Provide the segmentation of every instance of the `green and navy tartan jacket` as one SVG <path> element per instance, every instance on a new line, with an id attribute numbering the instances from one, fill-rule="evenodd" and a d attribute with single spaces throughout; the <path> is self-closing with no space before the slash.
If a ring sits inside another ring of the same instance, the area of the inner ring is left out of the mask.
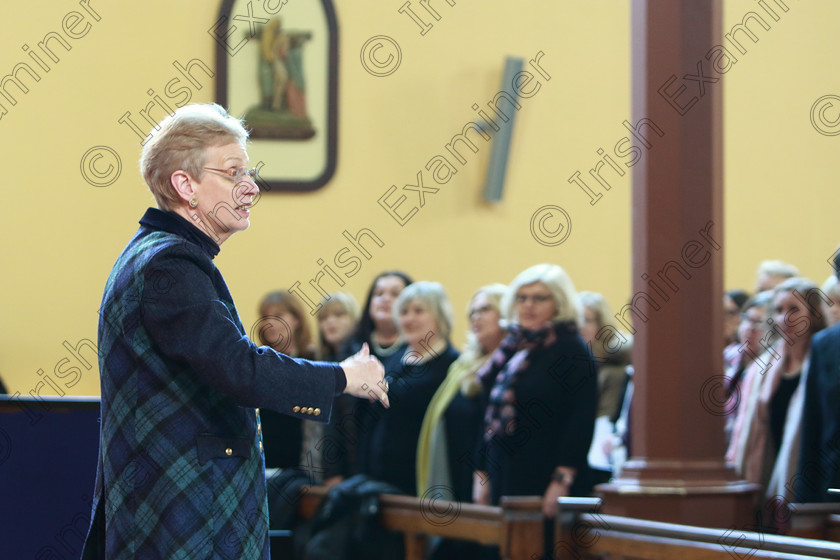
<path id="1" fill-rule="evenodd" d="M 335 394 L 343 389 L 344 373 L 338 365 L 289 358 L 249 340 L 221 274 L 211 260 L 220 250 L 210 237 L 175 213 L 150 208 L 140 221 L 141 227 L 116 261 L 105 288 L 98 331 L 101 386 L 100 446 L 91 524 L 81 558 L 120 559 L 269 559 L 268 522 L 264 460 L 258 406 L 327 423 Z"/>

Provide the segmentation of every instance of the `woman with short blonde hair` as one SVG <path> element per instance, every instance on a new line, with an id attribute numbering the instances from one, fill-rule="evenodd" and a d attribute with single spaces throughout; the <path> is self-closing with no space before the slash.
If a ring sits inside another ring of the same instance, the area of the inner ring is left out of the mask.
<path id="1" fill-rule="evenodd" d="M 597 406 L 597 368 L 578 330 L 582 315 L 581 308 L 573 283 L 563 269 L 557 265 L 541 264 L 525 270 L 514 279 L 503 299 L 502 305 L 509 319 L 508 334 L 480 372 L 487 404 L 482 437 L 475 455 L 473 497 L 476 502 L 497 504 L 502 496 L 543 495 L 543 513 L 548 517 L 554 517 L 557 497 L 589 494 L 592 480 L 587 465 L 587 454 L 591 443 Z"/>

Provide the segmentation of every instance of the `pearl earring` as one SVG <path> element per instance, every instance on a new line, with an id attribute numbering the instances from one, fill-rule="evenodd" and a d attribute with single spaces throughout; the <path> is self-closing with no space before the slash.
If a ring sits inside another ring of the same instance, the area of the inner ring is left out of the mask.
<path id="1" fill-rule="evenodd" d="M 198 202 L 195 198 L 191 198 L 189 202 L 189 206 L 192 208 L 196 208 L 198 204 Z"/>

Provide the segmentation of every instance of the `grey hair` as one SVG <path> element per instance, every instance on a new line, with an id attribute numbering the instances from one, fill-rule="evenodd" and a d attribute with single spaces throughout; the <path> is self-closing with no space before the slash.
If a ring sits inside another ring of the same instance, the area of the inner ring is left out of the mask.
<path id="1" fill-rule="evenodd" d="M 236 142 L 244 146 L 248 138 L 248 133 L 241 120 L 231 116 L 218 103 L 185 105 L 163 119 L 156 129 L 152 131 L 152 138 L 144 145 L 139 163 L 141 172 L 160 209 L 165 210 L 174 210 L 181 202 L 180 197 L 171 184 L 171 175 L 181 169 L 200 181 L 203 174 L 207 148 Z"/>
<path id="2" fill-rule="evenodd" d="M 438 282 L 420 281 L 411 284 L 402 290 L 393 306 L 393 312 L 396 325 L 400 324 L 399 318 L 403 310 L 414 300 L 418 300 L 428 307 L 435 319 L 439 337 L 448 341 L 451 333 L 453 322 L 453 314 L 451 305 L 442 285 Z"/>

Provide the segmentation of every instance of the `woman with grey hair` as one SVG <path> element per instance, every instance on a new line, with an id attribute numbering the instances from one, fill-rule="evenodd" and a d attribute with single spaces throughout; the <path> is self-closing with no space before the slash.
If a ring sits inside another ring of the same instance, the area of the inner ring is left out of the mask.
<path id="1" fill-rule="evenodd" d="M 591 484 L 587 464 L 587 454 L 591 443 L 597 405 L 597 368 L 577 329 L 583 313 L 573 285 L 563 268 L 542 263 L 525 270 L 514 279 L 502 301 L 502 309 L 510 320 L 507 336 L 479 373 L 485 388 L 487 405 L 481 441 L 475 456 L 476 471 L 474 477 L 473 494 L 475 502 L 498 504 L 502 495 L 543 495 L 543 512 L 548 518 L 555 515 L 556 499 L 561 496 L 589 494 Z"/>
<path id="2" fill-rule="evenodd" d="M 105 288 L 101 309 L 98 341 L 101 384 L 100 445 L 90 527 L 81 558 L 230 558 L 269 559 L 268 522 L 264 462 L 258 406 L 321 422 L 329 421 L 335 397 L 346 391 L 360 397 L 372 396 L 388 406 L 383 366 L 368 355 L 367 349 L 339 364 L 292 359 L 266 346 L 257 346 L 248 337 L 223 278 L 213 261 L 222 243 L 234 233 L 249 228 L 251 211 L 259 192 L 254 169 L 248 169 L 247 130 L 217 104 L 184 106 L 162 120 L 143 149 L 139 167 L 159 206 L 148 210 L 140 221 L 140 227 L 115 263 Z"/>
<path id="3" fill-rule="evenodd" d="M 434 282 L 415 282 L 403 289 L 394 304 L 393 312 L 402 336 L 407 344 L 405 351 L 384 361 L 392 406 L 387 410 L 363 403 L 359 408 L 364 424 L 358 430 L 362 434 L 357 451 L 362 472 L 374 478 L 394 485 L 407 494 L 416 495 L 416 462 L 417 444 L 425 412 L 434 394 L 446 376 L 449 367 L 460 355 L 449 341 L 453 320 L 451 305 L 441 284 Z"/>

